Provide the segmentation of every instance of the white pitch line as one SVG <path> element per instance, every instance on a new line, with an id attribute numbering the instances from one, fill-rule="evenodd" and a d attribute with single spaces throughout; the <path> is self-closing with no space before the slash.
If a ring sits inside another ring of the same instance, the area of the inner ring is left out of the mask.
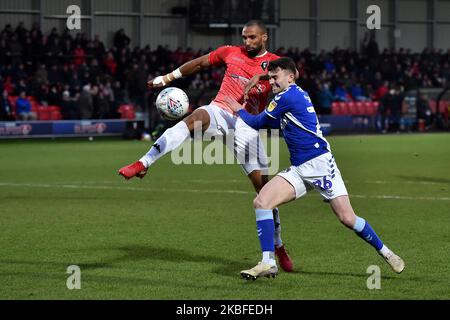
<path id="1" fill-rule="evenodd" d="M 443 182 L 437 182 L 415 181 L 392 181 L 372 180 L 344 180 L 345 183 L 354 183 L 377 184 L 404 184 L 413 185 L 417 184 L 424 185 L 449 185 L 449 183 Z M 237 183 L 241 182 L 246 183 L 246 179 L 241 180 L 235 179 L 216 179 L 212 180 L 202 179 L 189 179 L 191 180 L 186 180 L 187 182 L 200 183 L 222 182 Z"/>
<path id="2" fill-rule="evenodd" d="M 113 190 L 141 191 L 148 191 L 155 192 L 159 191 L 164 192 L 170 192 L 177 191 L 181 192 L 202 193 L 220 193 L 243 194 L 255 194 L 255 192 L 244 191 L 236 190 L 211 190 L 189 189 L 178 189 L 156 188 L 148 188 L 126 187 L 102 186 L 81 185 L 69 184 L 45 184 L 23 183 L 4 183 L 0 182 L 0 187 L 4 186 L 19 187 L 47 188 L 57 188 L 80 189 L 90 189 Z"/>
<path id="3" fill-rule="evenodd" d="M 61 185 L 57 184 L 46 184 L 24 183 L 16 183 L 0 182 L 0 187 L 21 187 L 44 188 L 56 188 L 79 189 L 89 189 L 114 190 L 137 191 L 145 192 L 149 191 L 154 192 L 174 192 L 172 191 L 181 192 L 197 193 L 236 194 L 256 194 L 252 191 L 232 190 L 205 190 L 195 189 L 163 188 L 149 188 L 127 187 L 103 186 L 80 185 L 74 184 L 65 184 Z M 365 195 L 351 194 L 350 197 L 361 198 L 387 199 L 398 200 L 413 200 L 446 201 L 450 201 L 450 197 L 423 197 L 409 196 L 387 195 Z"/>
<path id="4" fill-rule="evenodd" d="M 344 178 L 344 182 L 349 184 L 353 183 L 376 184 L 390 184 L 388 185 L 397 184 L 402 184 L 415 185 L 417 184 L 422 185 L 450 185 L 450 183 L 442 182 L 437 182 L 415 181 L 394 181 L 372 180 L 345 180 Z M 184 181 L 188 183 L 199 183 L 203 184 L 218 183 L 235 183 L 248 184 L 248 179 L 189 179 Z M 106 184 L 116 184 L 118 180 L 114 181 L 111 180 L 107 181 L 77 181 L 73 183 L 88 184 L 99 184 L 97 183 Z"/>

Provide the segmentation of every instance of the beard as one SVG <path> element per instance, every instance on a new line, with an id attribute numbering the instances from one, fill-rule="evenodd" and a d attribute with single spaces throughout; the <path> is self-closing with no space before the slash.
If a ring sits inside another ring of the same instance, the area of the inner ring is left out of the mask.
<path id="1" fill-rule="evenodd" d="M 262 46 L 252 49 L 248 50 L 247 51 L 248 56 L 252 58 L 256 57 L 261 50 L 262 48 Z"/>

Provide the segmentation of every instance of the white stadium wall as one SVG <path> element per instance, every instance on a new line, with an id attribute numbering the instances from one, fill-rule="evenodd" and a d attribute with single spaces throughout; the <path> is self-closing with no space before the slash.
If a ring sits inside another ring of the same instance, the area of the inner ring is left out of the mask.
<path id="1" fill-rule="evenodd" d="M 415 51 L 420 51 L 427 46 L 432 46 L 446 50 L 450 48 L 450 0 L 279 0 L 279 10 L 280 24 L 278 28 L 270 31 L 271 47 L 290 47 L 309 48 L 313 50 L 329 50 L 335 47 L 359 49 L 362 41 L 368 30 L 366 26 L 367 15 L 366 10 L 369 5 L 378 5 L 381 10 L 381 29 L 374 31 L 380 48 L 400 47 L 409 48 Z M 170 12 L 175 7 L 184 7 L 188 5 L 189 0 L 17 0 L 0 0 L 0 28 L 9 23 L 15 27 L 19 21 L 23 21 L 29 28 L 34 21 L 40 23 L 44 32 L 48 32 L 54 27 L 61 29 L 65 27 L 66 10 L 69 5 L 79 5 L 82 12 L 82 31 L 89 36 L 99 35 L 109 47 L 112 43 L 114 34 L 119 28 L 123 28 L 132 41 L 132 45 L 149 46 L 154 49 L 157 45 L 166 45 L 173 49 L 179 47 L 214 48 L 224 44 L 240 44 L 240 30 L 236 27 L 231 33 L 221 29 L 198 29 L 188 27 L 187 18 Z"/>

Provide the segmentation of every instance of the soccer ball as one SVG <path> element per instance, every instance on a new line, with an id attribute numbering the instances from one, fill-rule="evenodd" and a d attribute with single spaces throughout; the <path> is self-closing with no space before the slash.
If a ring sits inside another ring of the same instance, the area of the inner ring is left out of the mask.
<path id="1" fill-rule="evenodd" d="M 143 134 L 142 132 L 141 140 L 144 141 L 151 141 L 151 135 L 145 132 Z"/>
<path id="2" fill-rule="evenodd" d="M 174 87 L 169 87 L 160 92 L 156 100 L 156 107 L 161 116 L 165 119 L 170 120 L 176 120 L 180 119 L 188 112 L 189 106 L 189 101 L 188 97 L 184 91 L 178 88 Z"/>

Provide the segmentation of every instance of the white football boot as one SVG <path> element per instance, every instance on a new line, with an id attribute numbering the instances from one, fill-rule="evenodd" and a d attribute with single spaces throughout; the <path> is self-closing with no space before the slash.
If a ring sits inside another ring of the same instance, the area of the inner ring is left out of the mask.
<path id="1" fill-rule="evenodd" d="M 405 268 L 405 264 L 403 260 L 397 255 L 395 254 L 391 251 L 390 251 L 384 256 L 383 256 L 386 261 L 390 266 L 393 270 L 393 271 L 397 273 L 401 273 L 404 269 Z"/>
<path id="2" fill-rule="evenodd" d="M 248 270 L 245 270 L 241 271 L 241 277 L 247 280 L 255 280 L 259 277 L 264 276 L 268 278 L 270 277 L 275 278 L 278 274 L 278 269 L 276 265 L 272 265 L 261 261 L 254 267 Z"/>

